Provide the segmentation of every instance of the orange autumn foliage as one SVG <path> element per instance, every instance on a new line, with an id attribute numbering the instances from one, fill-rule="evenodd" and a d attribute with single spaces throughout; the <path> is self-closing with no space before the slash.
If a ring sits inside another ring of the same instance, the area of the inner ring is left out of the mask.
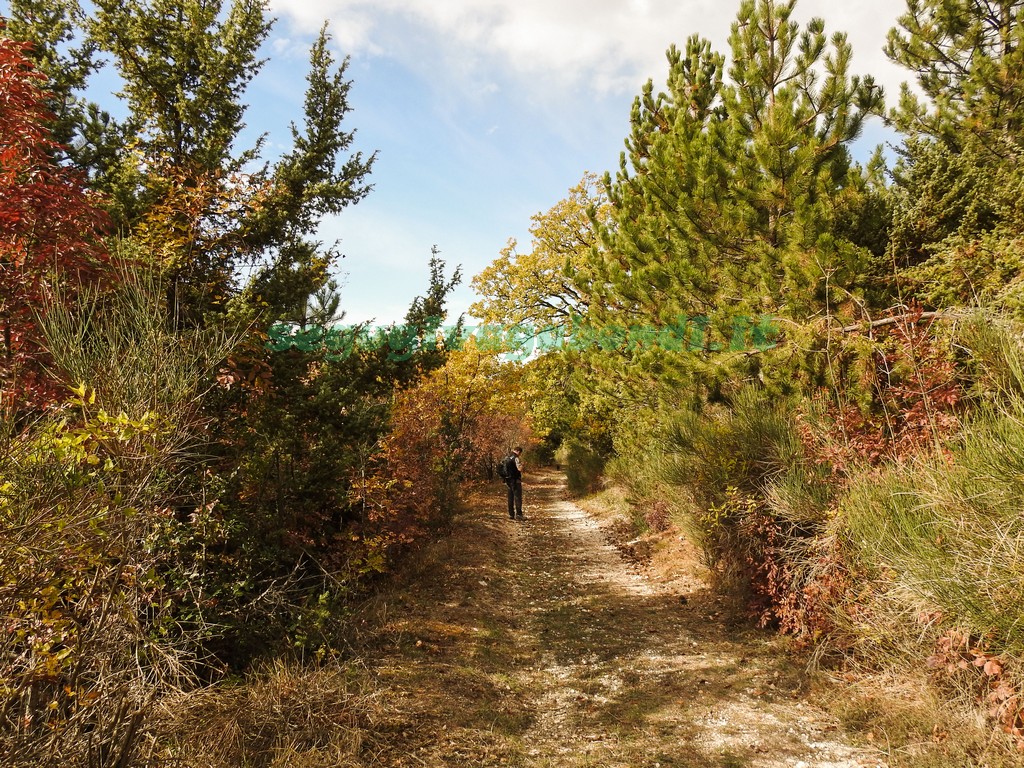
<path id="1" fill-rule="evenodd" d="M 108 257 L 100 239 L 109 223 L 85 188 L 83 177 L 72 169 L 58 164 L 51 129 L 53 117 L 46 107 L 45 80 L 26 55 L 26 45 L 0 35 L 0 400 L 8 407 L 36 406 L 52 400 L 56 390 L 40 366 L 41 336 L 36 317 L 58 283 L 64 296 L 73 296 L 75 286 L 95 280 L 104 270 Z"/>

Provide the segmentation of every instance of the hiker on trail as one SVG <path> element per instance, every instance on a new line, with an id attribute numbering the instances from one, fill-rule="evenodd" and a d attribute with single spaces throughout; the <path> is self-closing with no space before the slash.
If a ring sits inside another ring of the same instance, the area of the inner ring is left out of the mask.
<path id="1" fill-rule="evenodd" d="M 510 455 L 501 460 L 498 465 L 498 473 L 507 486 L 508 513 L 511 520 L 524 519 L 522 504 L 522 488 L 523 464 L 521 460 L 522 448 L 518 446 L 512 450 Z"/>

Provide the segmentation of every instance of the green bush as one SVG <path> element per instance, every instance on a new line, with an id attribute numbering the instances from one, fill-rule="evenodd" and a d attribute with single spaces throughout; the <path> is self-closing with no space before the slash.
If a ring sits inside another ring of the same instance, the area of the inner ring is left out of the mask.
<path id="1" fill-rule="evenodd" d="M 992 412 L 973 421 L 947 455 L 938 455 L 856 479 L 841 504 L 846 532 L 864 564 L 925 608 L 941 610 L 945 623 L 967 629 L 973 637 L 989 638 L 996 648 L 1024 658 L 1024 617 L 1018 597 L 1024 592 L 1024 520 L 1020 513 L 1020 501 L 1024 496 L 1024 410 Z"/>
<path id="2" fill-rule="evenodd" d="M 677 414 L 669 429 L 665 448 L 672 457 L 667 479 L 691 489 L 699 506 L 706 510 L 722 505 L 732 488 L 744 495 L 761 494 L 768 483 L 791 469 L 802 457 L 802 448 L 795 426 L 794 413 L 786 400 L 774 401 L 757 388 L 749 387 L 740 391 L 728 406 L 710 406 L 703 412 L 685 411 Z"/>
<path id="3" fill-rule="evenodd" d="M 670 525 L 678 527 L 693 543 L 702 541 L 702 531 L 693 525 L 694 502 L 690 488 L 670 481 L 676 458 L 667 449 L 665 422 L 671 420 L 671 416 L 657 412 L 647 412 L 619 425 L 615 438 L 615 454 L 606 464 L 606 475 L 613 483 L 626 491 L 634 532 L 638 535 L 663 530 Z"/>
<path id="4" fill-rule="evenodd" d="M 752 555 L 747 522 L 752 513 L 765 511 L 767 498 L 774 494 L 781 507 L 786 499 L 794 514 L 799 507 L 806 516 L 806 502 L 795 503 L 798 490 L 806 494 L 812 486 L 810 475 L 806 475 L 801 443 L 796 427 L 795 415 L 788 401 L 771 401 L 765 393 L 754 388 L 740 390 L 729 406 L 712 406 L 702 413 L 688 411 L 677 414 L 670 425 L 665 442 L 666 460 L 662 462 L 662 473 L 667 482 L 687 489 L 694 502 L 689 529 L 694 530 L 709 566 L 723 572 L 747 570 Z"/>
<path id="5" fill-rule="evenodd" d="M 605 463 L 605 459 L 596 451 L 584 443 L 573 438 L 564 440 L 556 453 L 556 461 L 565 471 L 570 492 L 577 495 L 583 495 L 598 490 Z"/>
<path id="6" fill-rule="evenodd" d="M 775 400 L 763 389 L 748 387 L 739 391 L 730 403 L 709 406 L 702 412 L 688 410 L 672 414 L 661 429 L 636 430 L 634 435 L 620 435 L 618 456 L 608 464 L 615 481 L 627 487 L 639 527 L 656 528 L 660 518 L 668 516 L 699 549 L 721 588 L 737 594 L 768 621 L 780 618 L 782 603 L 792 603 L 791 590 L 799 590 L 814 575 L 801 565 L 804 559 L 822 560 L 814 537 L 821 532 L 833 494 L 825 469 L 806 459 L 795 411 L 789 400 Z M 790 617 L 793 626 L 800 620 Z"/>

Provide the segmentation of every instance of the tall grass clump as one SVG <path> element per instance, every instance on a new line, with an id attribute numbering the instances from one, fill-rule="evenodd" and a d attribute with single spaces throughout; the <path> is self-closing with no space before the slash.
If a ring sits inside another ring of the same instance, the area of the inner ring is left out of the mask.
<path id="1" fill-rule="evenodd" d="M 839 503 L 838 523 L 862 578 L 860 603 L 848 611 L 848 645 L 857 659 L 870 659 L 872 666 L 925 671 L 949 703 L 949 712 L 975 712 L 1009 735 L 1009 741 L 1024 750 L 1024 609 L 1019 598 L 1024 592 L 1024 521 L 1020 509 L 1024 480 L 1024 408 L 1003 406 L 975 418 L 947 451 L 854 478 L 847 493 Z"/>
<path id="2" fill-rule="evenodd" d="M 672 414 L 659 414 L 652 424 L 636 424 L 620 430 L 614 442 L 615 452 L 605 465 L 605 475 L 610 482 L 625 491 L 629 514 L 635 532 L 641 535 L 676 525 L 692 542 L 700 542 L 700 530 L 694 526 L 692 512 L 694 504 L 690 489 L 674 482 L 671 478 L 676 458 L 669 449 L 667 424 L 672 420 Z"/>
<path id="3" fill-rule="evenodd" d="M 1024 520 L 1019 511 L 1024 492 L 1024 351 L 1013 328 L 998 319 L 971 318 L 960 331 L 957 343 L 969 357 L 967 367 L 974 406 L 962 429 L 941 448 L 854 478 L 840 505 L 847 536 L 863 562 L 907 595 L 915 595 L 922 605 L 940 610 L 947 620 L 1017 656 L 1024 656 L 1024 611 L 1017 600 L 1024 585 Z"/>
<path id="4" fill-rule="evenodd" d="M 843 515 L 850 539 L 863 562 L 925 607 L 940 610 L 948 623 L 968 629 L 972 636 L 989 639 L 993 646 L 1024 660 L 1024 613 L 1019 598 L 1024 592 L 1024 518 L 1020 515 L 1024 489 L 1024 402 L 1011 409 L 1005 405 L 974 420 L 950 449 L 949 454 L 924 457 L 910 465 L 856 479 L 842 503 Z"/>
<path id="5" fill-rule="evenodd" d="M 754 612 L 768 622 L 778 618 L 773 610 L 787 598 L 793 576 L 787 565 L 820 529 L 830 497 L 821 469 L 806 459 L 796 412 L 788 400 L 774 399 L 762 390 L 752 386 L 740 390 L 727 405 L 709 406 L 703 412 L 685 411 L 674 415 L 651 457 L 647 485 L 673 501 L 673 518 L 701 551 L 720 588 L 742 596 Z"/>
<path id="6" fill-rule="evenodd" d="M 971 407 L 962 420 L 962 428 L 935 449 L 854 474 L 839 501 L 832 529 L 844 541 L 864 580 L 866 598 L 847 629 L 861 651 L 903 666 L 916 664 L 929 670 L 933 681 L 965 707 L 977 707 L 1024 749 L 1024 674 L 1024 609 L 1019 598 L 1024 592 L 1024 518 L 1020 513 L 1024 492 L 1024 355 L 1017 326 L 1002 318 L 978 317 L 967 320 L 956 334 Z"/>
<path id="7" fill-rule="evenodd" d="M 666 448 L 672 458 L 667 479 L 691 489 L 698 506 L 709 509 L 720 506 L 736 493 L 749 495 L 761 492 L 769 482 L 789 470 L 800 457 L 802 450 L 794 419 L 795 413 L 786 401 L 773 399 L 756 387 L 746 387 L 738 392 L 727 406 L 708 406 L 703 412 L 685 411 L 678 413 L 672 421 L 666 438 Z"/>
<path id="8" fill-rule="evenodd" d="M 206 335 L 190 337 L 166 331 L 161 299 L 143 279 L 126 272 L 118 289 L 105 294 L 83 294 L 71 303 L 57 302 L 41 320 L 55 376 L 67 385 L 67 401 L 26 424 L 24 417 L 4 413 L 0 426 L 0 609 L 6 628 L 0 639 L 0 763 L 7 766 L 134 766 L 150 734 L 150 716 L 159 697 L 193 684 L 206 663 L 195 627 L 182 627 L 174 609 L 179 599 L 163 578 L 164 554 L 152 544 L 177 504 L 197 502 L 181 498 L 181 483 L 194 464 L 203 426 L 197 401 L 213 380 L 213 367 L 226 353 L 231 340 Z"/>
<path id="9" fill-rule="evenodd" d="M 632 524 L 637 535 L 665 530 L 671 525 L 678 527 L 690 540 L 698 540 L 697 532 L 691 526 L 692 497 L 686 489 L 667 480 L 674 459 L 666 449 L 664 434 L 655 429 L 639 428 L 622 433 L 618 438 L 616 454 L 608 461 L 605 471 L 611 482 L 625 490 Z"/>

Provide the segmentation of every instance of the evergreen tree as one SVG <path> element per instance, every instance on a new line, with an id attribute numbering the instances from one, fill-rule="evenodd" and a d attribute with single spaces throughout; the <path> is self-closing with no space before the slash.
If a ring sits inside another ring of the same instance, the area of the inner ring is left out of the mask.
<path id="1" fill-rule="evenodd" d="M 1024 122 L 1024 3 L 1017 0 L 913 0 L 888 37 L 887 54 L 915 74 L 921 97 L 904 85 L 899 105 L 890 115 L 895 125 L 908 135 L 894 174 L 891 206 L 893 214 L 889 259 L 897 270 L 898 299 L 918 299 L 933 308 L 992 302 L 1019 310 L 1024 304 L 1024 236 L 1024 174 L 1020 173 Z"/>
<path id="2" fill-rule="evenodd" d="M 109 172 L 123 138 L 119 125 L 108 113 L 82 96 L 91 74 L 98 68 L 96 42 L 82 37 L 81 30 L 86 22 L 86 16 L 77 0 L 8 0 L 9 13 L 4 34 L 29 44 L 28 53 L 39 71 L 47 76 L 48 105 L 54 116 L 52 131 L 56 157 L 64 156 L 81 170 L 88 172 L 93 178 Z"/>
<path id="3" fill-rule="evenodd" d="M 307 304 L 307 310 L 305 321 L 319 327 L 327 327 L 342 320 L 345 313 L 340 310 L 341 302 L 341 296 L 338 282 L 334 279 L 330 279 L 326 284 L 314 293 L 311 299 Z"/>
<path id="4" fill-rule="evenodd" d="M 90 28 L 94 40 L 113 57 L 115 66 L 123 81 L 122 95 L 129 109 L 133 127 L 139 138 L 137 151 L 153 161 L 158 158 L 175 167 L 193 166 L 203 170 L 238 171 L 255 157 L 255 149 L 236 151 L 234 144 L 243 126 L 243 116 L 246 108 L 240 97 L 263 63 L 256 55 L 271 26 L 265 15 L 265 3 L 260 0 L 235 0 L 222 18 L 222 0 L 96 0 L 96 13 Z"/>
<path id="5" fill-rule="evenodd" d="M 263 65 L 258 53 L 271 28 L 267 0 L 97 0 L 92 17 L 86 18 L 73 0 L 12 0 L 12 32 L 32 42 L 60 79 L 58 96 L 75 107 L 66 110 L 63 124 L 71 157 L 89 172 L 93 187 L 108 193 L 112 215 L 121 233 L 150 253 L 165 275 L 170 311 L 178 324 L 202 324 L 211 312 L 222 313 L 233 303 L 246 319 L 282 317 L 325 285 L 336 253 L 313 238 L 321 218 L 363 198 L 371 188 L 365 183 L 374 159 L 350 151 L 354 134 L 342 127 L 349 110 L 346 61 L 336 62 L 329 49 L 330 36 L 324 27 L 311 49 L 303 120 L 292 127 L 293 149 L 273 164 L 260 163 L 263 138 L 243 147 L 246 89 Z M 124 85 L 120 95 L 130 117 L 118 127 L 97 108 L 83 106 L 79 96 L 98 54 L 108 54 Z M 252 276 L 245 291 L 239 283 L 243 269 Z"/>
<path id="6" fill-rule="evenodd" d="M 442 329 L 442 325 L 447 317 L 447 300 L 452 290 L 461 283 L 462 277 L 461 267 L 456 267 L 450 279 L 445 276 L 445 261 L 440 258 L 440 251 L 435 244 L 431 249 L 429 264 L 430 274 L 429 283 L 425 294 L 414 298 L 406 315 L 402 334 L 410 345 L 412 365 L 401 367 L 401 379 L 412 381 L 444 365 L 450 351 L 458 347 L 461 340 L 464 318 L 461 314 L 454 326 Z"/>
<path id="7" fill-rule="evenodd" d="M 311 49 L 302 127 L 292 124 L 293 149 L 272 166 L 252 176 L 266 191 L 260 202 L 249 211 L 240 229 L 246 249 L 263 257 L 261 268 L 253 282 L 254 289 L 251 294 L 275 313 L 282 307 L 293 305 L 296 298 L 310 296 L 328 280 L 330 268 L 338 255 L 333 248 L 326 248 L 314 238 L 322 216 L 339 213 L 348 206 L 362 200 L 373 188 L 366 181 L 376 156 L 365 157 L 359 152 L 350 152 L 356 132 L 343 130 L 343 123 L 351 109 L 348 99 L 351 81 L 344 79 L 349 59 L 337 63 L 329 50 L 330 36 L 325 24 Z"/>
<path id="8" fill-rule="evenodd" d="M 814 19 L 802 30 L 791 18 L 795 1 L 745 0 L 732 27 L 730 63 L 695 35 L 683 50 L 669 48 L 668 91 L 655 96 L 650 82 L 633 104 L 631 133 L 616 178 L 606 177 L 612 208 L 610 225 L 599 226 L 602 248 L 594 251 L 589 275 L 581 275 L 582 288 L 593 296 L 590 320 L 599 326 L 666 328 L 690 320 L 684 345 L 709 355 L 724 346 L 748 341 L 743 318 L 780 317 L 800 324 L 846 309 L 852 313 L 861 301 L 862 282 L 872 256 L 849 227 L 836 227 L 853 198 L 867 193 L 870 181 L 851 160 L 846 146 L 859 135 L 865 117 L 881 106 L 882 92 L 870 79 L 849 74 L 851 49 L 843 33 L 826 38 L 822 20 Z M 697 356 L 633 344 L 629 360 L 651 371 L 653 380 L 661 379 L 666 367 L 682 372 L 688 382 L 702 367 Z"/>
<path id="9" fill-rule="evenodd" d="M 1017 141 L 1024 124 L 1024 4 L 1021 0 L 908 0 L 907 11 L 898 20 L 899 27 L 890 30 L 886 48 L 888 56 L 914 73 L 925 98 L 920 98 L 904 83 L 898 108 L 891 113 L 896 125 L 909 136 L 924 135 L 940 140 L 953 150 L 964 150 L 970 142 L 1000 158 L 1010 150 L 1007 140 Z"/>

